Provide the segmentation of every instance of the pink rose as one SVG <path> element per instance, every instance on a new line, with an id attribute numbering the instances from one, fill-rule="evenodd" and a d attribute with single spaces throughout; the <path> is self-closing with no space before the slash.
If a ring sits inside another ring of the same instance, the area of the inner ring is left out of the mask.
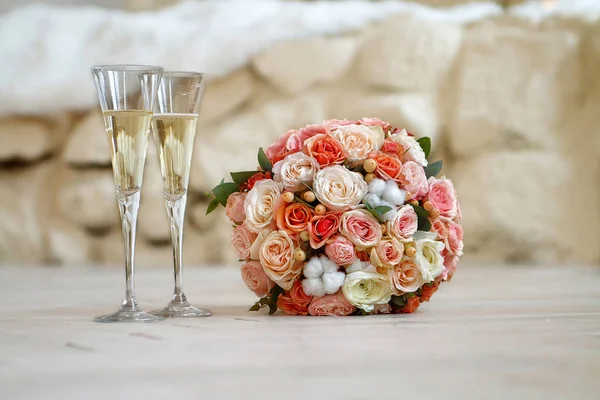
<path id="1" fill-rule="evenodd" d="M 315 316 L 345 316 L 351 314 L 355 309 L 346 299 L 341 291 L 339 291 L 332 295 L 328 295 L 318 298 L 314 298 L 309 307 L 309 314 Z"/>
<path id="2" fill-rule="evenodd" d="M 455 218 L 458 214 L 458 205 L 455 190 L 451 181 L 445 177 L 438 179 L 434 177 L 430 177 L 428 182 L 429 184 L 429 190 L 428 199 L 431 203 L 433 207 L 437 209 L 443 217 L 450 218 Z"/>
<path id="3" fill-rule="evenodd" d="M 226 216 L 233 222 L 238 224 L 243 222 L 245 218 L 244 201 L 246 197 L 247 193 L 238 192 L 234 192 L 228 197 L 226 205 Z"/>
<path id="4" fill-rule="evenodd" d="M 341 235 L 336 235 L 329 241 L 325 247 L 325 253 L 330 260 L 341 266 L 347 265 L 351 264 L 355 257 L 355 251 L 354 244 L 350 240 L 345 237 Z"/>
<path id="5" fill-rule="evenodd" d="M 453 254 L 458 256 L 462 255 L 463 247 L 464 247 L 463 242 L 463 229 L 461 225 L 453 222 L 451 222 L 448 228 L 448 245 L 450 250 Z"/>
<path id="6" fill-rule="evenodd" d="M 335 119 L 331 119 L 323 122 L 323 125 L 327 126 L 332 130 L 336 128 L 341 126 L 345 126 L 355 124 L 359 123 L 357 122 L 359 121 L 352 120 L 348 120 L 344 119 L 344 120 Z"/>
<path id="7" fill-rule="evenodd" d="M 381 226 L 376 218 L 372 216 L 369 212 L 361 209 L 346 211 L 342 216 L 340 222 L 340 232 L 360 249 L 368 248 L 377 244 L 382 236 L 382 230 Z"/>
<path id="8" fill-rule="evenodd" d="M 418 226 L 418 217 L 411 205 L 405 205 L 399 208 L 395 218 L 391 221 L 387 221 L 387 228 L 390 235 L 397 238 L 398 240 L 403 241 L 410 239 L 417 230 Z"/>
<path id="9" fill-rule="evenodd" d="M 459 257 L 448 254 L 444 257 L 444 262 L 445 270 L 443 274 L 440 276 L 442 276 L 442 280 L 446 281 L 450 281 L 452 278 L 456 270 L 459 259 Z"/>
<path id="10" fill-rule="evenodd" d="M 231 243 L 235 252 L 240 260 L 246 260 L 250 259 L 250 250 L 252 245 L 258 236 L 257 234 L 249 230 L 244 223 L 234 228 Z"/>
<path id="11" fill-rule="evenodd" d="M 378 118 L 374 117 L 369 117 L 371 118 L 363 118 L 357 122 L 361 124 L 369 126 L 380 126 L 384 131 L 385 132 L 389 131 L 391 128 L 391 124 Z"/>
<path id="12" fill-rule="evenodd" d="M 259 261 L 249 261 L 241 266 L 241 276 L 247 287 L 259 297 L 263 297 L 267 295 L 270 290 L 274 285 L 272 281 L 266 275 Z"/>
<path id="13" fill-rule="evenodd" d="M 402 165 L 401 174 L 401 188 L 408 192 L 407 199 L 415 199 L 419 200 L 428 194 L 429 186 L 425 172 L 422 166 L 413 161 L 407 161 Z"/>
<path id="14" fill-rule="evenodd" d="M 273 165 L 274 164 L 283 159 L 289 153 L 286 146 L 289 138 L 295 131 L 294 130 L 290 130 L 281 136 L 273 143 L 268 147 L 265 153 Z"/>
<path id="15" fill-rule="evenodd" d="M 306 140 L 318 134 L 329 134 L 329 127 L 326 125 L 312 124 L 314 125 L 308 125 L 304 127 L 293 133 L 287 140 L 286 145 L 287 150 L 294 152 L 298 152 L 302 150 Z"/>

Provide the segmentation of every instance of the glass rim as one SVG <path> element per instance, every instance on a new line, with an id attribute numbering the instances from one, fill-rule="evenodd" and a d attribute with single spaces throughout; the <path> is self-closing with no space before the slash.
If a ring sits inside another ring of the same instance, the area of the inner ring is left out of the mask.
<path id="1" fill-rule="evenodd" d="M 205 74 L 200 72 L 192 71 L 170 71 L 166 70 L 168 71 L 163 71 L 162 77 L 198 77 L 203 78 Z"/>
<path id="2" fill-rule="evenodd" d="M 95 65 L 91 67 L 91 71 L 111 71 L 134 72 L 163 72 L 163 67 L 151 65 L 123 64 L 116 64 L 112 65 L 106 64 L 104 65 Z"/>

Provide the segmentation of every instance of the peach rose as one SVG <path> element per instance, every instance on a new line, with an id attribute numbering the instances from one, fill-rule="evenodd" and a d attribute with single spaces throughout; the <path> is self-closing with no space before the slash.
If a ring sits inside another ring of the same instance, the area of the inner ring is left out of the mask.
<path id="1" fill-rule="evenodd" d="M 461 256 L 463 251 L 463 229 L 461 225 L 453 222 L 451 222 L 448 228 L 448 246 L 451 252 L 455 255 Z"/>
<path id="2" fill-rule="evenodd" d="M 391 180 L 398 181 L 401 176 L 401 171 L 402 165 L 400 161 L 397 156 L 379 152 L 374 152 L 369 154 L 369 158 L 375 160 L 377 163 L 377 167 L 375 171 L 375 174 L 382 179 L 387 180 Z"/>
<path id="3" fill-rule="evenodd" d="M 367 211 L 360 209 L 345 212 L 342 216 L 340 222 L 340 232 L 360 249 L 364 249 L 376 245 L 382 237 L 382 229 L 377 219 Z"/>
<path id="4" fill-rule="evenodd" d="M 342 266 L 351 264 L 355 258 L 355 249 L 354 245 L 350 240 L 343 236 L 338 234 L 331 239 L 325 246 L 325 253 L 327 257 L 338 265 Z"/>
<path id="5" fill-rule="evenodd" d="M 401 187 L 411 195 L 407 199 L 415 199 L 419 200 L 428 194 L 429 187 L 426 175 L 423 167 L 414 161 L 407 161 L 402 165 L 401 174 Z"/>
<path id="6" fill-rule="evenodd" d="M 455 189 L 451 181 L 444 177 L 440 178 L 430 177 L 428 181 L 429 187 L 428 199 L 435 208 L 439 211 L 441 216 L 452 219 L 458 215 L 458 206 Z"/>
<path id="7" fill-rule="evenodd" d="M 347 155 L 341 143 L 336 139 L 326 134 L 319 134 L 307 139 L 304 143 L 304 152 L 315 159 L 316 159 L 320 166 L 322 167 L 334 164 L 339 164 L 343 163 L 347 156 Z"/>
<path id="8" fill-rule="evenodd" d="M 377 245 L 372 248 L 370 257 L 371 263 L 377 267 L 381 267 L 390 268 L 400 263 L 403 257 L 404 251 L 404 245 L 395 238 L 383 238 Z"/>
<path id="9" fill-rule="evenodd" d="M 287 149 L 291 151 L 297 152 L 302 150 L 306 140 L 316 135 L 321 134 L 329 134 L 329 126 L 322 124 L 314 124 L 312 125 L 308 125 L 294 132 L 288 139 L 286 145 Z"/>
<path id="10" fill-rule="evenodd" d="M 424 272 L 414 260 L 407 258 L 399 264 L 388 270 L 388 275 L 392 285 L 392 293 L 396 295 L 400 295 L 404 293 L 409 293 L 417 291 L 425 283 L 425 276 Z"/>
<path id="11" fill-rule="evenodd" d="M 431 232 L 433 232 L 437 233 L 439 239 L 440 239 L 445 242 L 447 242 L 446 241 L 448 237 L 448 228 L 446 224 L 438 218 L 434 220 L 430 220 L 431 224 Z"/>
<path id="12" fill-rule="evenodd" d="M 348 156 L 348 160 L 351 162 L 365 159 L 371 152 L 379 150 L 381 147 L 386 136 L 380 127 L 372 128 L 362 125 L 347 125 L 339 127 L 331 133 L 331 136 L 338 140 L 342 145 Z"/>
<path id="13" fill-rule="evenodd" d="M 315 316 L 344 316 L 352 314 L 355 309 L 344 296 L 342 292 L 338 291 L 337 293 L 330 295 L 326 295 L 322 297 L 313 299 L 309 307 L 309 314 Z"/>
<path id="14" fill-rule="evenodd" d="M 246 197 L 246 193 L 236 192 L 230 195 L 227 200 L 225 212 L 227 217 L 234 223 L 238 224 L 243 222 L 245 218 L 244 201 Z"/>
<path id="15" fill-rule="evenodd" d="M 247 287 L 259 297 L 263 297 L 267 295 L 270 290 L 274 285 L 272 281 L 266 275 L 259 261 L 249 261 L 241 266 L 241 276 Z"/>
<path id="16" fill-rule="evenodd" d="M 295 130 L 290 130 L 281 136 L 272 144 L 268 147 L 265 153 L 273 165 L 274 164 L 281 160 L 291 152 L 286 148 L 287 142 L 291 135 L 295 133 Z"/>
<path id="17" fill-rule="evenodd" d="M 297 280 L 288 294 L 291 299 L 297 304 L 303 306 L 308 307 L 313 298 L 312 296 L 307 295 L 304 291 L 302 283 L 300 280 Z"/>
<path id="18" fill-rule="evenodd" d="M 250 231 L 244 223 L 234 228 L 232 235 L 231 243 L 233 247 L 234 251 L 240 260 L 246 260 L 250 259 L 251 255 L 251 247 L 258 235 L 254 232 Z"/>
<path id="19" fill-rule="evenodd" d="M 387 229 L 390 235 L 401 241 L 406 241 L 411 239 L 411 238 L 417 230 L 418 226 L 418 217 L 411 205 L 404 205 L 398 209 L 398 211 L 395 217 L 392 221 L 387 222 Z"/>
<path id="20" fill-rule="evenodd" d="M 290 234 L 299 233 L 307 229 L 308 224 L 314 215 L 314 211 L 304 204 L 300 203 L 291 203 L 287 205 L 279 207 L 276 219 L 277 228 L 285 231 Z"/>
<path id="21" fill-rule="evenodd" d="M 295 245 L 289 235 L 284 231 L 273 231 L 267 236 L 260 249 L 259 255 L 261 263 L 266 274 L 276 283 L 285 290 L 290 290 L 294 282 L 302 272 L 303 263 L 295 262 L 293 255 L 295 250 Z"/>
<path id="22" fill-rule="evenodd" d="M 314 215 L 308 225 L 308 231 L 310 239 L 310 244 L 313 249 L 317 249 L 323 247 L 332 236 L 338 231 L 340 223 L 340 213 L 329 212 L 323 215 Z"/>

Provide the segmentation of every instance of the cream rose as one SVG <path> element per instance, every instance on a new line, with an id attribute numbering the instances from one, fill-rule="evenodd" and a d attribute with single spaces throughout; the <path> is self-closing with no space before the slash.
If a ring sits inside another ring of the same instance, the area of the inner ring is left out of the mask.
<path id="1" fill-rule="evenodd" d="M 346 277 L 342 286 L 342 291 L 345 297 L 351 304 L 368 312 L 373 311 L 376 305 L 388 303 L 391 299 L 391 286 L 390 281 L 387 276 L 377 273 L 375 267 L 369 264 L 366 268 L 359 266 L 355 269 L 354 265 L 348 269 Z"/>
<path id="2" fill-rule="evenodd" d="M 319 166 L 315 159 L 301 152 L 297 152 L 289 155 L 284 159 L 276 163 L 273 167 L 273 171 L 276 177 L 279 176 L 284 188 L 293 191 L 299 191 L 311 185 L 315 175 L 319 168 Z"/>
<path id="3" fill-rule="evenodd" d="M 260 258 L 260 250 L 262 246 L 262 245 L 267 237 L 272 231 L 270 228 L 264 228 L 256 237 L 250 248 L 250 259 L 253 260 L 259 260 Z"/>
<path id="4" fill-rule="evenodd" d="M 349 209 L 359 204 L 364 196 L 366 195 L 368 186 L 361 174 L 349 170 L 342 166 L 334 165 L 325 168 L 321 170 L 316 174 L 313 186 L 315 194 L 319 201 L 333 211 L 340 211 Z"/>
<path id="5" fill-rule="evenodd" d="M 370 258 L 372 264 L 378 267 L 390 268 L 400 263 L 403 257 L 404 251 L 404 245 L 395 238 L 384 238 L 376 246 L 372 248 Z"/>
<path id="6" fill-rule="evenodd" d="M 264 241 L 260 249 L 260 261 L 266 275 L 270 278 L 282 288 L 286 290 L 290 290 L 302 271 L 303 264 L 295 261 L 293 256 L 295 249 L 294 243 L 288 234 L 284 231 L 274 231 L 269 234 Z"/>
<path id="7" fill-rule="evenodd" d="M 256 182 L 254 186 L 248 193 L 245 200 L 244 205 L 246 213 L 246 224 L 249 229 L 258 233 L 270 224 L 273 219 L 275 206 L 277 201 L 280 197 L 282 189 L 281 183 L 266 179 Z"/>
<path id="8" fill-rule="evenodd" d="M 388 135 L 390 139 L 395 142 L 402 146 L 401 154 L 403 154 L 402 161 L 408 160 L 417 162 L 419 164 L 424 167 L 428 165 L 428 163 L 423 150 L 420 145 L 417 141 L 413 136 L 409 136 L 404 128 L 400 133 Z"/>
<path id="9" fill-rule="evenodd" d="M 444 259 L 441 253 L 445 247 L 444 242 L 436 241 L 437 233 L 431 232 L 418 232 L 414 234 L 416 253 L 415 260 L 421 270 L 425 271 L 425 277 L 426 283 L 430 282 L 443 273 L 445 269 L 444 264 Z"/>
<path id="10" fill-rule="evenodd" d="M 385 139 L 385 135 L 382 128 L 379 126 L 368 127 L 364 125 L 352 124 L 338 127 L 332 134 L 342 145 L 348 154 L 348 161 L 364 160 L 370 152 L 381 148 Z"/>
<path id="11" fill-rule="evenodd" d="M 392 288 L 392 293 L 396 295 L 400 295 L 404 293 L 411 293 L 416 291 L 426 282 L 425 280 L 429 272 L 421 268 L 420 264 L 416 263 L 413 259 L 405 259 L 399 264 L 388 270 L 388 276 L 390 280 Z"/>

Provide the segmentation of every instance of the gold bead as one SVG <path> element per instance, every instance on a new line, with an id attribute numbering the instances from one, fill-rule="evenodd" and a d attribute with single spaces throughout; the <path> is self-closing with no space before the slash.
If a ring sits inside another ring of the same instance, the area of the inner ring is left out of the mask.
<path id="1" fill-rule="evenodd" d="M 369 159 L 365 161 L 363 165 L 363 169 L 368 173 L 373 173 L 377 168 L 377 163 L 376 161 L 372 159 Z"/>
<path id="2" fill-rule="evenodd" d="M 305 191 L 302 196 L 305 201 L 310 203 L 316 200 L 314 199 L 316 198 L 314 192 L 310 191 Z"/>
<path id="3" fill-rule="evenodd" d="M 290 203 L 293 202 L 294 198 L 294 193 L 290 191 L 287 191 L 283 193 L 283 199 L 286 203 Z"/>
<path id="4" fill-rule="evenodd" d="M 318 215 L 324 215 L 327 211 L 326 207 L 324 205 L 320 204 L 315 207 L 315 213 Z"/>
<path id="5" fill-rule="evenodd" d="M 423 205 L 423 208 L 428 211 L 430 211 L 432 209 L 432 205 L 430 201 L 425 201 Z"/>
<path id="6" fill-rule="evenodd" d="M 305 242 L 307 242 L 311 239 L 310 238 L 308 231 L 302 231 L 300 234 L 300 239 Z"/>
<path id="7" fill-rule="evenodd" d="M 420 205 L 418 204 L 420 203 L 416 200 L 411 200 L 410 199 L 409 204 L 416 206 Z"/>
<path id="8" fill-rule="evenodd" d="M 429 211 L 429 215 L 431 218 L 436 219 L 440 216 L 440 212 L 435 208 L 432 207 Z"/>
<path id="9" fill-rule="evenodd" d="M 301 249 L 296 249 L 294 253 L 294 259 L 297 261 L 301 262 L 306 260 L 306 253 Z"/>
<path id="10" fill-rule="evenodd" d="M 414 247 L 410 246 L 405 248 L 405 253 L 407 256 L 412 258 L 413 257 L 416 255 L 416 249 Z"/>
<path id="11" fill-rule="evenodd" d="M 365 180 L 368 184 L 369 183 L 376 177 L 375 174 L 371 173 L 367 173 L 365 176 Z"/>

